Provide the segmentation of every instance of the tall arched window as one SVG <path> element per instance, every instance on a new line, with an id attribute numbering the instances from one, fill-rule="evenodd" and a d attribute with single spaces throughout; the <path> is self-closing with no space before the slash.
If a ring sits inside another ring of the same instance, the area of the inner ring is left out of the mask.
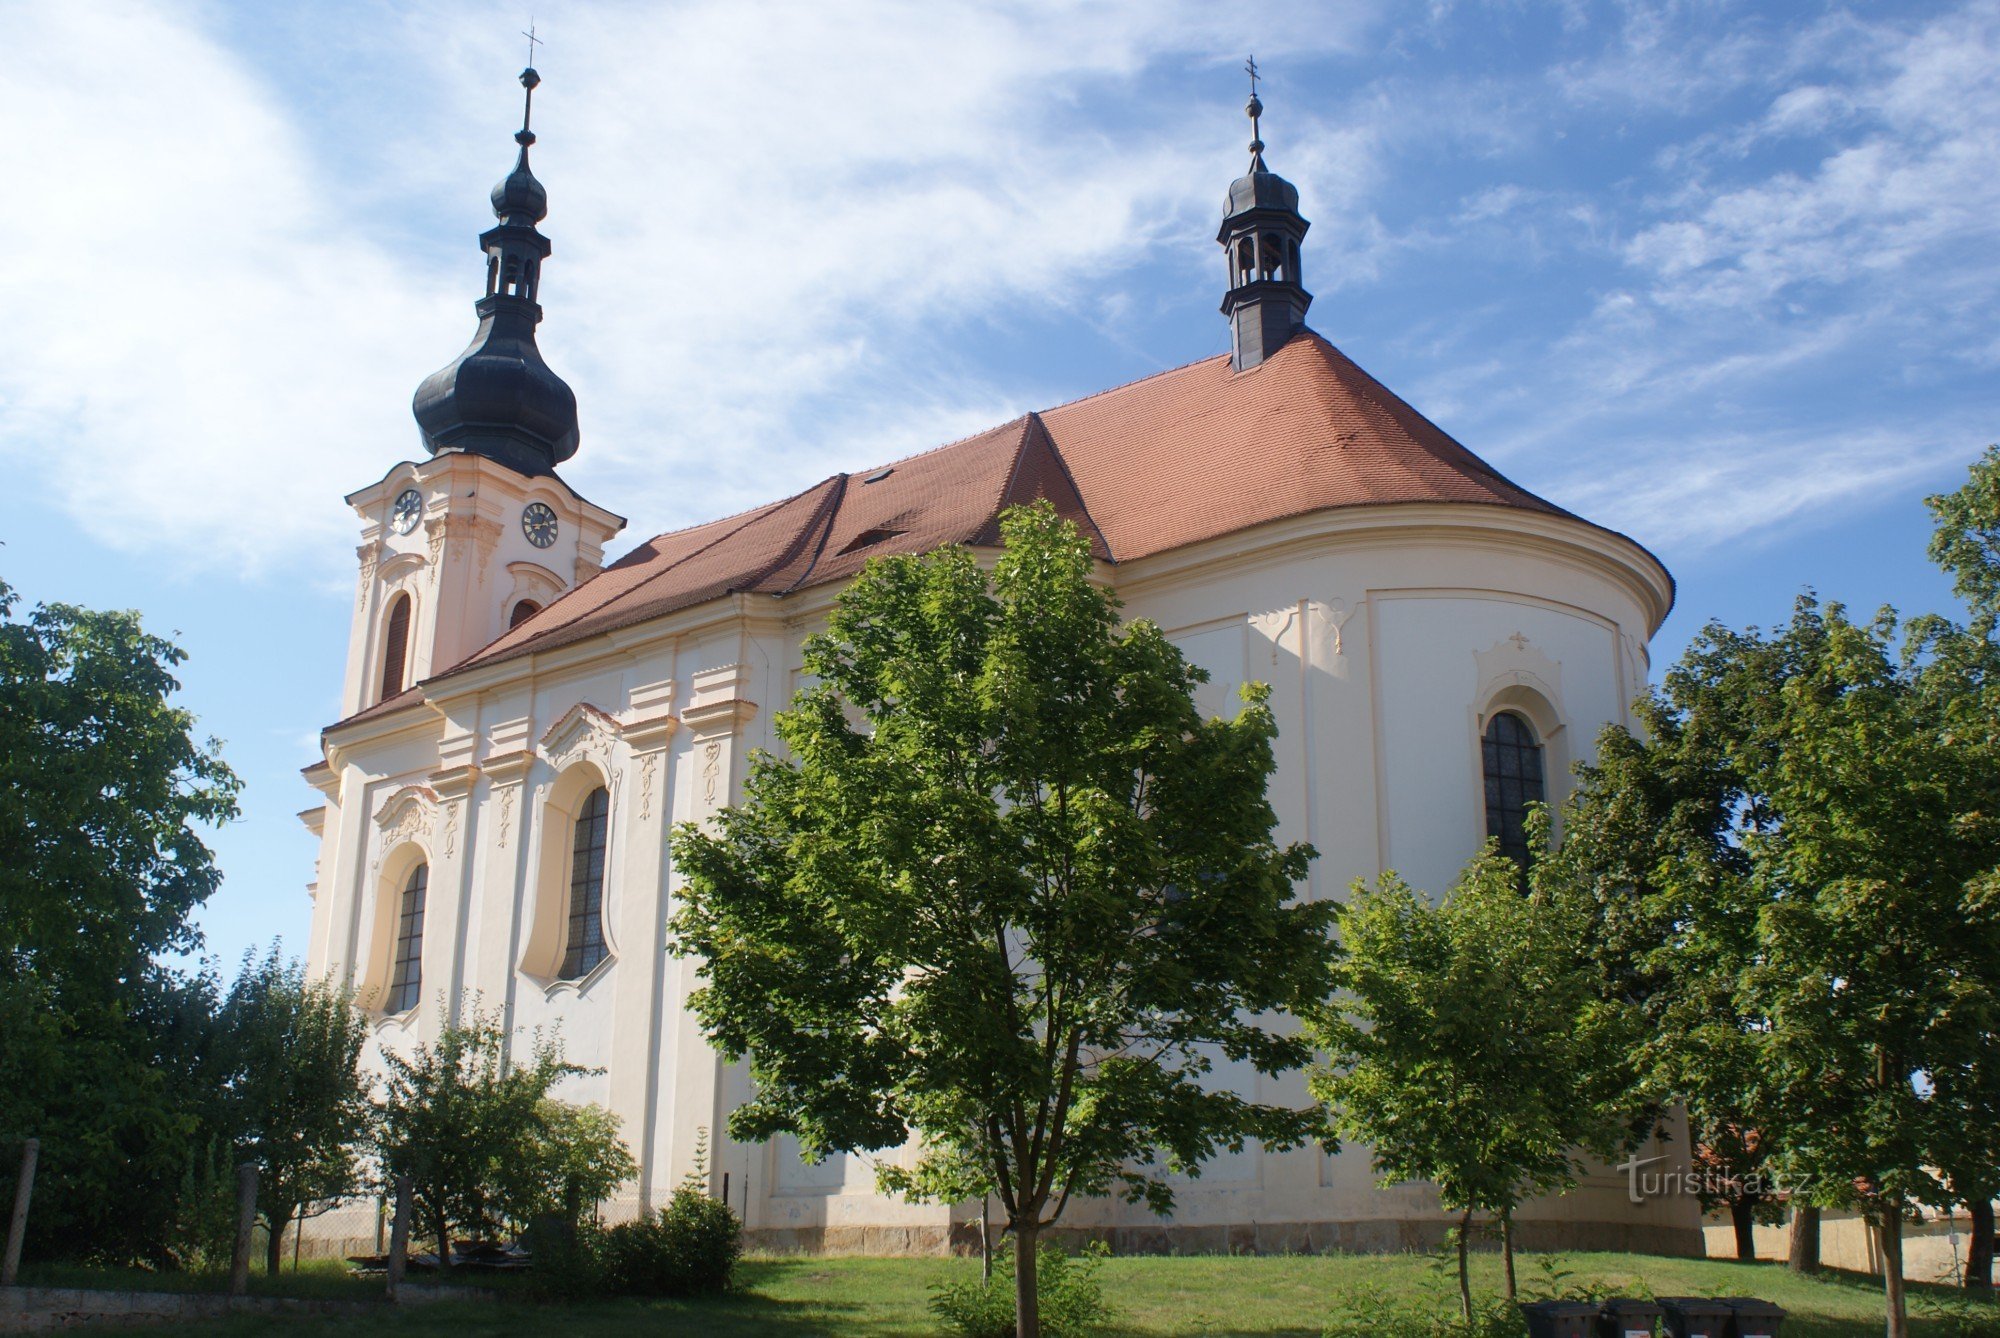
<path id="1" fill-rule="evenodd" d="M 1492 716 L 1483 739 L 1483 755 L 1487 834 L 1498 842 L 1499 850 L 1525 871 L 1533 860 L 1524 824 L 1528 806 L 1545 799 L 1543 749 L 1528 720 L 1510 710 Z"/>
<path id="2" fill-rule="evenodd" d="M 608 791 L 600 786 L 588 795 L 576 814 L 572 850 L 568 927 L 565 953 L 559 975 L 565 979 L 577 979 L 594 969 L 607 955 L 602 916 L 603 891 L 608 829 Z"/>
<path id="3" fill-rule="evenodd" d="M 405 592 L 399 592 L 392 601 L 385 625 L 383 644 L 380 700 L 387 700 L 403 691 L 408 649 L 411 608 L 410 596 Z"/>
<path id="4" fill-rule="evenodd" d="M 416 1005 L 421 995 L 421 960 L 427 886 L 427 864 L 418 864 L 409 875 L 402 892 L 392 976 L 384 1011 L 398 1014 Z"/>
<path id="5" fill-rule="evenodd" d="M 510 612 L 508 624 L 510 629 L 518 626 L 539 611 L 540 607 L 534 600 L 522 599 L 515 604 Z"/>

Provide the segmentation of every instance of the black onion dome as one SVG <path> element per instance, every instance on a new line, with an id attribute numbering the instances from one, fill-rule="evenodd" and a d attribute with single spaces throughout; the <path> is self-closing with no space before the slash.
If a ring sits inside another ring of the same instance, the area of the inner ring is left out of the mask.
<path id="1" fill-rule="evenodd" d="M 1277 209 L 1289 212 L 1298 212 L 1300 195 L 1295 185 L 1269 170 L 1253 170 L 1230 184 L 1225 206 L 1225 216 L 1231 216 L 1259 208 Z"/>
<path id="2" fill-rule="evenodd" d="M 523 299 L 495 296 L 480 301 L 481 323 L 470 345 L 454 362 L 426 378 L 416 392 L 412 408 L 429 452 L 460 451 L 484 455 L 527 475 L 544 475 L 576 453 L 580 438 L 575 392 L 544 362 L 533 337 L 536 314 Z"/>
<path id="3" fill-rule="evenodd" d="M 1255 209 L 1273 209 L 1296 213 L 1299 205 L 1299 192 L 1291 183 L 1268 169 L 1263 157 L 1264 146 L 1258 126 L 1264 104 L 1253 93 L 1245 109 L 1253 124 L 1253 137 L 1249 145 L 1251 160 L 1248 172 L 1231 183 L 1225 202 L 1225 219 Z"/>
<path id="4" fill-rule="evenodd" d="M 547 191 L 534 176 L 529 166 L 527 144 L 533 141 L 533 135 L 521 132 L 526 136 L 515 169 L 493 188 L 490 197 L 492 207 L 497 217 L 506 222 L 538 223 L 547 216 Z"/>
<path id="5" fill-rule="evenodd" d="M 534 226 L 547 214 L 547 192 L 529 169 L 528 148 L 536 139 L 525 123 L 515 137 L 521 148 L 515 169 L 492 191 L 491 201 L 498 223 L 479 238 L 488 259 L 486 295 L 475 305 L 481 321 L 471 343 L 455 361 L 425 379 L 416 392 L 412 406 L 427 450 L 434 454 L 452 451 L 483 455 L 527 475 L 552 474 L 555 465 L 575 455 L 580 440 L 574 391 L 543 361 L 534 336 L 542 314 L 538 299 L 541 265 L 551 252 L 550 242 Z M 530 67 L 521 76 L 529 107 L 540 76 Z"/>

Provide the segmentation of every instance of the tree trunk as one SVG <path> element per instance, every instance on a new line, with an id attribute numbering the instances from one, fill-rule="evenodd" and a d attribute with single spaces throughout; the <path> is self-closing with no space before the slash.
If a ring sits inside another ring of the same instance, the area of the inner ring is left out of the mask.
<path id="1" fill-rule="evenodd" d="M 1016 1338 L 1040 1338 L 1039 1303 L 1037 1287 L 1039 1224 L 1016 1221 L 1015 1229 Z"/>
<path id="2" fill-rule="evenodd" d="M 1794 1206 L 1789 1240 L 1788 1267 L 1792 1272 L 1807 1274 L 1816 1273 L 1820 1267 L 1820 1230 L 1821 1210 L 1816 1206 L 1799 1203 Z"/>
<path id="3" fill-rule="evenodd" d="M 452 1268 L 451 1259 L 448 1221 L 444 1213 L 440 1212 L 436 1217 L 439 1266 L 440 1272 L 447 1272 Z"/>
<path id="4" fill-rule="evenodd" d="M 1458 1278 L 1462 1317 L 1469 1326 L 1472 1320 L 1472 1305 L 1469 1284 L 1468 1259 L 1469 1237 L 1473 1211 L 1468 1207 L 1463 1213 L 1459 1222 L 1457 1248 Z"/>
<path id="5" fill-rule="evenodd" d="M 1505 1282 L 1505 1295 L 1507 1300 L 1514 1301 L 1518 1298 L 1515 1264 L 1513 1220 L 1510 1210 L 1502 1214 L 1502 1247 Z"/>
<path id="6" fill-rule="evenodd" d="M 1895 1204 L 1884 1208 L 1876 1225 L 1882 1262 L 1886 1308 L 1886 1338 L 1908 1338 L 1909 1333 L 1903 1272 L 1902 1223 L 1901 1204 Z"/>
<path id="7" fill-rule="evenodd" d="M 992 1247 L 990 1213 L 990 1196 L 983 1196 L 981 1203 L 980 1235 L 983 1283 L 990 1285 L 992 1274 Z"/>
<path id="8" fill-rule="evenodd" d="M 1730 1201 L 1730 1211 L 1734 1233 L 1736 1257 L 1741 1262 L 1754 1262 L 1756 1258 L 1756 1249 L 1754 1232 L 1756 1200 L 1748 1196 L 1739 1195 Z"/>
<path id="9" fill-rule="evenodd" d="M 266 1258 L 267 1274 L 276 1277 L 281 1270 L 284 1233 L 292 1217 L 286 1209 L 274 1204 L 267 1211 L 270 1232 L 267 1244 Z"/>
<path id="10" fill-rule="evenodd" d="M 1968 1204 L 1970 1219 L 1970 1236 L 1964 1286 L 1966 1290 L 1984 1294 L 1993 1290 L 1992 1276 L 1995 1244 L 1995 1211 L 1991 1199 L 1981 1199 Z"/>

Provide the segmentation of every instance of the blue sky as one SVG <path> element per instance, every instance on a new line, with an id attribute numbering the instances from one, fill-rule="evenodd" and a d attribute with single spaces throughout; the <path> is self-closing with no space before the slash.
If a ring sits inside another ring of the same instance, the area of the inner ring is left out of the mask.
<path id="1" fill-rule="evenodd" d="M 1924 495 L 1948 487 L 2000 429 L 2000 3 L 1367 3 L 804 3 L 540 1 L 536 169 L 551 192 L 543 351 L 579 393 L 584 441 L 565 477 L 633 522 L 614 553 L 651 535 L 1226 348 L 1214 229 L 1224 188 L 1245 162 L 1242 58 L 1264 66 L 1270 163 L 1301 186 L 1313 327 L 1518 482 L 1650 545 L 1680 578 L 1680 605 L 1654 645 L 1663 667 L 1705 620 L 1772 623 L 1804 584 L 1861 606 L 1943 607 L 1945 583 L 1923 563 Z M 184 696 L 245 779 L 244 818 L 215 836 L 227 881 L 202 918 L 224 963 L 277 935 L 303 950 L 312 844 L 292 814 L 318 800 L 297 777 L 337 706 L 358 533 L 340 497 L 419 451 L 408 396 L 471 335 L 488 188 L 510 166 L 526 6 L 471 4 L 7 4 L 9 78 L 0 85 L 8 221 L 0 231 L 0 573 L 27 598 L 135 608 L 190 649 Z"/>

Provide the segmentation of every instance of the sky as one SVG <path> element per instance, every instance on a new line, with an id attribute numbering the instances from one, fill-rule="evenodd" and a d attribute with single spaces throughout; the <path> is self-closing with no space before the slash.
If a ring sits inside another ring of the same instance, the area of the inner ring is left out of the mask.
<path id="1" fill-rule="evenodd" d="M 541 348 L 579 396 L 583 440 L 567 481 L 632 522 L 611 550 L 1225 349 L 1219 204 L 1246 160 L 1244 56 L 1261 65 L 1268 162 L 1301 188 L 1310 325 L 1517 483 L 1649 545 L 1678 577 L 1679 604 L 1653 644 L 1656 675 L 1706 622 L 1771 625 L 1805 586 L 1860 607 L 1950 608 L 1947 583 L 1925 563 L 1926 495 L 1955 486 L 2000 421 L 2000 3 L 1751 3 L 1746 0 L 1342 0 L 1338 3 L 882 0 L 536 0 L 535 169 L 551 195 Z M 181 696 L 245 782 L 242 818 L 212 835 L 226 881 L 200 918 L 222 966 L 275 938 L 303 953 L 314 846 L 294 815 L 320 800 L 298 777 L 338 709 L 360 522 L 340 499 L 420 451 L 409 395 L 471 337 L 489 189 L 511 166 L 527 5 L 408 1 L 303 5 L 5 0 L 9 77 L 0 83 L 0 575 L 26 599 L 134 609 L 189 650 Z"/>

